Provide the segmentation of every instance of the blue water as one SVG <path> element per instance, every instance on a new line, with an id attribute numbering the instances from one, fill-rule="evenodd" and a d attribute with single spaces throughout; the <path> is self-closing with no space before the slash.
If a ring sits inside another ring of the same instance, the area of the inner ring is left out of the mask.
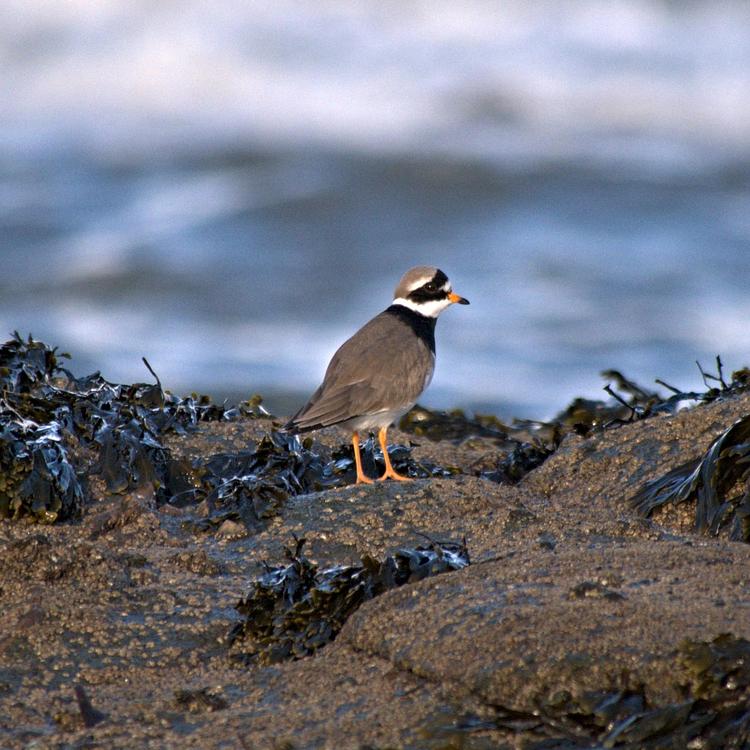
<path id="1" fill-rule="evenodd" d="M 745 2 L 587 2 L 432 3 L 328 2 L 101 3 L 7 0 L 0 9 L 0 336 L 18 328 L 74 353 L 74 371 L 102 370 L 113 381 L 149 379 L 140 359 L 145 354 L 166 385 L 179 393 L 195 390 L 236 398 L 260 391 L 273 411 L 289 413 L 315 386 L 340 341 L 389 303 L 397 279 L 411 264 L 439 264 L 473 305 L 448 310 L 438 323 L 438 371 L 423 402 L 436 407 L 460 406 L 522 417 L 548 417 L 577 395 L 602 396 L 600 370 L 616 367 L 648 385 L 657 376 L 689 389 L 701 385 L 695 359 L 708 366 L 719 353 L 730 368 L 750 363 L 750 6 Z"/>

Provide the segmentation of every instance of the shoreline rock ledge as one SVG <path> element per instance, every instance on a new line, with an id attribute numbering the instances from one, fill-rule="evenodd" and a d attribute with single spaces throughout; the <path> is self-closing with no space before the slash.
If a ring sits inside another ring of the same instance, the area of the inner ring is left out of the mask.
<path id="1" fill-rule="evenodd" d="M 270 507 L 267 487 L 256 518 L 215 517 L 221 491 L 197 504 L 160 501 L 162 481 L 108 489 L 106 478 L 93 471 L 84 488 L 93 499 L 78 517 L 51 525 L 0 519 L 0 746 L 11 748 L 427 748 L 750 748 L 750 544 L 730 540 L 728 523 L 709 535 L 695 530 L 695 503 L 667 504 L 645 519 L 632 502 L 647 483 L 702 457 L 720 435 L 750 412 L 750 394 L 741 392 L 695 407 L 580 436 L 570 433 L 551 457 L 514 485 L 472 476 L 472 467 L 493 445 L 420 441 L 411 458 L 426 465 L 450 464 L 461 473 L 403 483 L 335 487 L 299 492 Z M 466 540 L 472 562 L 468 566 L 395 587 L 366 602 L 344 623 L 336 639 L 305 658 L 268 663 L 236 658 L 226 636 L 241 619 L 235 605 L 269 566 L 286 564 L 284 548 L 305 537 L 304 554 L 321 569 L 387 555 L 431 540 Z M 233 456 L 272 431 L 275 422 L 261 413 L 247 413 L 171 432 L 161 445 L 177 468 L 195 465 L 200 456 Z M 332 428 L 315 438 L 319 450 L 335 452 L 347 437 Z M 396 431 L 394 440 L 407 444 L 411 436 Z"/>

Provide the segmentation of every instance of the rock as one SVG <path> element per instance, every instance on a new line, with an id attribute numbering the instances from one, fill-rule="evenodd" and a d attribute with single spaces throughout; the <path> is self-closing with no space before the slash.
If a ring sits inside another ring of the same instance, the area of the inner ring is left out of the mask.
<path id="1" fill-rule="evenodd" d="M 750 395 L 738 396 L 580 437 L 571 433 L 553 455 L 514 486 L 469 475 L 493 447 L 420 441 L 414 460 L 454 465 L 465 474 L 437 479 L 332 488 L 288 498 L 262 523 L 228 516 L 211 528 L 189 503 L 177 514 L 136 498 L 115 501 L 105 494 L 79 521 L 42 527 L 0 520 L 0 745 L 143 747 L 363 748 L 530 747 L 547 740 L 566 742 L 565 747 L 645 747 L 657 735 L 662 747 L 730 747 L 726 726 L 747 743 L 748 677 L 740 663 L 750 663 L 750 545 L 695 533 L 692 507 L 668 506 L 646 520 L 633 509 L 632 499 L 645 482 L 701 455 L 736 419 L 750 413 Z M 232 660 L 226 638 L 240 618 L 235 606 L 264 566 L 284 563 L 284 547 L 305 536 L 307 555 L 321 567 L 354 563 L 423 543 L 426 536 L 435 540 L 466 539 L 473 563 L 469 567 L 402 586 L 365 603 L 344 625 L 337 639 L 311 657 L 264 667 Z M 200 423 L 197 431 L 168 438 L 175 461 L 235 451 L 244 440 L 261 438 L 273 424 L 258 420 Z M 90 696 L 98 717 L 86 727 L 77 708 L 75 686 Z M 333 428 L 314 438 L 332 451 L 348 436 Z M 394 440 L 408 444 L 409 436 L 394 432 Z"/>

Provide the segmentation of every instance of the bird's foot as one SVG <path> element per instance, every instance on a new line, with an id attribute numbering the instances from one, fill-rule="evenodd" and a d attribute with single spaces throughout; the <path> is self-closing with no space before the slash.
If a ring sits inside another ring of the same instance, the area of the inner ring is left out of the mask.
<path id="1" fill-rule="evenodd" d="M 381 481 L 389 478 L 398 481 L 403 481 L 407 482 L 409 481 L 413 481 L 413 478 L 398 474 L 394 469 L 388 470 L 388 468 L 380 478 Z"/>
<path id="2" fill-rule="evenodd" d="M 363 474 L 357 476 L 356 480 L 356 484 L 374 484 L 374 480 L 370 478 Z"/>

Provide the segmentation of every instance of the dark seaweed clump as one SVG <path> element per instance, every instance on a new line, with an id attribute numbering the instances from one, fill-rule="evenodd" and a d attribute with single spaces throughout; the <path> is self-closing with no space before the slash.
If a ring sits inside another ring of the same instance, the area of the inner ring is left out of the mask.
<path id="1" fill-rule="evenodd" d="M 418 405 L 401 419 L 399 427 L 402 431 L 433 440 L 449 440 L 457 444 L 478 438 L 498 449 L 494 468 L 475 472 L 483 478 L 502 483 L 516 483 L 555 452 L 565 437 L 571 433 L 584 436 L 663 414 L 673 414 L 686 403 L 707 403 L 739 393 L 750 388 L 750 369 L 735 371 L 729 383 L 724 379 L 722 359 L 716 357 L 717 374 L 708 373 L 698 365 L 706 387 L 704 392 L 683 391 L 661 380 L 655 381 L 668 391 L 669 395 L 641 386 L 613 368 L 600 373 L 607 383 L 603 390 L 611 397 L 607 400 L 577 398 L 548 422 L 529 420 L 515 420 L 508 425 L 496 417 L 478 414 L 470 418 L 462 410 L 434 411 Z"/>
<path id="2" fill-rule="evenodd" d="M 307 437 L 302 443 L 297 436 L 278 431 L 272 431 L 246 451 L 216 454 L 187 465 L 177 465 L 176 479 L 192 471 L 193 481 L 170 499 L 173 504 L 190 504 L 205 501 L 207 516 L 186 523 L 196 531 L 208 531 L 216 528 L 227 520 L 243 523 L 248 530 L 257 531 L 269 519 L 279 514 L 287 497 L 351 484 L 356 481 L 352 446 L 346 443 L 330 453 L 324 448 L 313 450 L 313 440 Z M 389 455 L 395 470 L 412 477 L 448 476 L 455 472 L 430 462 L 412 460 L 410 449 L 402 445 L 389 446 Z M 360 448 L 365 472 L 374 477 L 382 474 L 384 467 L 380 450 L 371 437 Z"/>
<path id="3" fill-rule="evenodd" d="M 301 554 L 305 539 L 299 539 L 294 551 L 286 549 L 288 564 L 276 567 L 267 567 L 266 572 L 253 582 L 249 594 L 235 606 L 244 619 L 233 628 L 229 636 L 230 645 L 246 660 L 255 659 L 264 664 L 308 656 L 334 639 L 352 613 L 363 603 L 390 589 L 437 574 L 466 567 L 470 561 L 465 543 L 432 543 L 412 549 L 400 549 L 381 561 L 365 555 L 359 565 L 340 565 L 323 570 Z"/>
<path id="4" fill-rule="evenodd" d="M 716 374 L 708 373 L 697 363 L 706 388 L 703 392 L 684 391 L 657 378 L 655 382 L 667 390 L 669 395 L 641 386 L 615 369 L 604 370 L 601 374 L 608 384 L 604 388 L 611 398 L 607 401 L 577 398 L 563 411 L 556 416 L 549 425 L 556 427 L 557 431 L 564 435 L 570 432 L 585 436 L 593 431 L 604 430 L 663 414 L 674 414 L 686 404 L 709 403 L 747 390 L 750 385 L 750 370 L 744 369 L 732 373 L 732 379 L 728 384 L 724 377 L 722 360 L 716 356 Z"/>
<path id="5" fill-rule="evenodd" d="M 531 739 L 523 745 L 531 750 L 583 750 L 587 748 L 616 748 L 620 750 L 683 750 L 688 747 L 703 750 L 747 750 L 750 746 L 750 641 L 724 633 L 711 641 L 685 641 L 679 646 L 674 671 L 674 685 L 685 698 L 672 704 L 657 706 L 651 704 L 642 688 L 625 687 L 613 690 L 591 691 L 576 695 L 563 689 L 540 701 L 536 711 L 527 713 L 494 706 L 494 716 L 477 716 L 446 710 L 435 716 L 422 728 L 420 746 L 427 750 L 450 747 L 485 748 L 498 747 L 486 736 L 496 730 L 527 733 L 538 740 Z M 628 682 L 624 674 L 621 682 Z"/>
<path id="6" fill-rule="evenodd" d="M 206 518 L 188 522 L 197 531 L 207 531 L 217 527 L 227 520 L 243 522 L 247 529 L 256 529 L 269 519 L 278 514 L 285 500 L 291 495 L 338 485 L 341 481 L 340 476 L 329 468 L 329 462 L 306 447 L 294 436 L 273 431 L 247 450 L 231 453 L 220 453 L 198 460 L 183 469 L 194 472 L 195 481 L 172 498 L 172 502 L 183 505 L 206 501 Z"/>
<path id="7" fill-rule="evenodd" d="M 703 380 L 706 390 L 701 392 L 691 391 L 684 391 L 660 379 L 656 379 L 656 383 L 667 389 L 672 395 L 665 397 L 657 391 L 651 391 L 640 386 L 616 370 L 606 370 L 600 374 L 611 382 L 603 389 L 615 399 L 611 404 L 614 409 L 617 403 L 629 412 L 626 419 L 622 416 L 613 416 L 610 422 L 604 424 L 605 427 L 646 419 L 659 414 L 673 414 L 686 403 L 708 403 L 735 395 L 747 390 L 750 385 L 750 371 L 746 368 L 733 372 L 729 383 L 725 381 L 722 359 L 718 355 L 715 360 L 716 374 L 705 371 L 700 363 L 696 363 Z M 612 388 L 613 381 L 619 393 Z"/>
<path id="8" fill-rule="evenodd" d="M 683 400 L 709 399 L 706 394 L 684 393 L 676 389 L 670 398 L 642 387 L 615 370 L 607 370 L 600 373 L 608 382 L 604 389 L 610 396 L 609 400 L 599 400 L 576 398 L 568 406 L 549 421 L 519 420 L 506 424 L 494 416 L 477 414 L 470 418 L 463 410 L 436 411 L 417 405 L 400 420 L 399 427 L 402 431 L 433 440 L 449 440 L 457 444 L 472 439 L 481 438 L 498 447 L 505 453 L 528 447 L 550 454 L 557 448 L 564 437 L 571 432 L 582 435 L 667 411 L 674 411 Z"/>
<path id="9" fill-rule="evenodd" d="M 504 442 L 512 428 L 502 423 L 497 417 L 477 414 L 469 418 L 464 411 L 460 409 L 445 411 L 430 410 L 420 405 L 416 405 L 399 421 L 399 429 L 405 432 L 424 437 L 434 441 L 448 440 L 457 443 L 470 438 L 479 437 L 491 439 L 497 442 Z"/>
<path id="10" fill-rule="evenodd" d="M 399 427 L 402 431 L 435 441 L 448 440 L 456 444 L 479 439 L 496 453 L 491 468 L 482 467 L 474 473 L 493 482 L 515 484 L 555 452 L 567 434 L 573 433 L 586 436 L 593 431 L 606 429 L 656 412 L 666 399 L 640 387 L 615 370 L 602 373 L 609 381 L 614 380 L 625 395 L 618 394 L 608 385 L 605 389 L 612 397 L 609 401 L 577 399 L 550 421 L 515 420 L 510 424 L 504 423 L 495 416 L 476 414 L 471 418 L 462 410 L 441 411 L 433 410 L 417 405 L 400 420 Z"/>
<path id="11" fill-rule="evenodd" d="M 721 529 L 729 525 L 730 540 L 750 542 L 750 415 L 737 421 L 716 439 L 701 458 L 687 463 L 646 484 L 633 500 L 633 504 L 645 517 L 666 504 L 676 505 L 690 501 L 696 502 L 695 523 L 697 530 L 710 534 L 718 534 Z"/>
<path id="12" fill-rule="evenodd" d="M 476 414 L 469 418 L 464 411 L 457 409 L 445 412 L 433 410 L 417 405 L 400 420 L 399 427 L 402 431 L 435 441 L 448 440 L 456 444 L 479 438 L 493 446 L 497 452 L 494 468 L 478 471 L 478 476 L 499 483 L 516 483 L 529 472 L 543 463 L 557 448 L 563 435 L 553 428 L 543 431 L 540 423 L 515 423 L 509 426 L 503 423 L 495 416 Z"/>
<path id="13" fill-rule="evenodd" d="M 169 432 L 185 433 L 200 421 L 233 419 L 241 415 L 256 416 L 264 413 L 257 400 L 232 409 L 213 403 L 205 397 L 179 398 L 164 391 L 160 383 L 123 385 L 107 382 L 99 372 L 78 379 L 59 363 L 68 356 L 30 337 L 25 341 L 17 333 L 0 347 L 0 517 L 25 517 L 47 524 L 80 515 L 89 496 L 89 477 L 100 476 L 108 493 L 122 493 L 147 485 L 167 500 L 175 471 L 159 437 Z"/>

